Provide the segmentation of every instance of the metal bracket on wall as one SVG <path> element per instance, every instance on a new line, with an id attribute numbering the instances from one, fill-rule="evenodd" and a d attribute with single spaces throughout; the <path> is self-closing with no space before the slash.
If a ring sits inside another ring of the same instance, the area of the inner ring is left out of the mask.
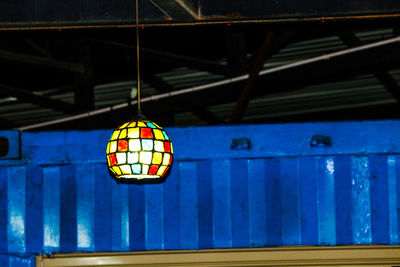
<path id="1" fill-rule="evenodd" d="M 313 147 L 331 147 L 332 145 L 332 141 L 331 137 L 322 135 L 313 135 L 310 141 L 310 146 Z"/>
<path id="2" fill-rule="evenodd" d="M 8 131 L 0 131 L 0 160 L 20 159 L 21 149 L 21 144 L 20 131 L 15 130 L 12 130 Z"/>
<path id="3" fill-rule="evenodd" d="M 249 138 L 236 138 L 238 139 L 233 139 L 231 145 L 231 149 L 234 150 L 247 150 L 251 149 L 251 142 Z"/>

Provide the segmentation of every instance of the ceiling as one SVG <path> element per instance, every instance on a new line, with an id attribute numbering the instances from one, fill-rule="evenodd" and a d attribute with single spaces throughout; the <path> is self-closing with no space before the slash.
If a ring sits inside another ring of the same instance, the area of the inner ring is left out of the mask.
<path id="1" fill-rule="evenodd" d="M 244 123 L 261 123 L 399 118 L 400 114 L 398 103 L 400 96 L 400 55 L 397 19 L 360 21 L 354 20 L 326 21 L 321 20 L 312 22 L 236 23 L 222 23 L 202 25 L 158 26 L 143 26 L 140 30 L 140 65 L 142 84 L 142 108 L 145 115 L 165 126 L 213 125 Z M 31 130 L 112 128 L 124 121 L 133 118 L 136 112 L 135 98 L 130 99 L 132 88 L 136 88 L 136 48 L 135 29 L 131 27 L 115 28 L 70 28 L 61 27 L 30 30 L 1 30 L 0 57 L 2 73 L 0 80 L 0 128 Z"/>

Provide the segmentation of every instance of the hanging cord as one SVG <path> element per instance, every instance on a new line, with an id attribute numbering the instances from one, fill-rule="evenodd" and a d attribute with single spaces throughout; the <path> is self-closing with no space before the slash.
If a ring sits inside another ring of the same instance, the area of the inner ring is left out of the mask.
<path id="1" fill-rule="evenodd" d="M 138 4 L 138 0 L 136 0 L 136 40 L 137 64 L 137 80 L 138 98 L 138 115 L 141 114 L 141 90 L 140 73 L 139 54 L 139 17 Z"/>

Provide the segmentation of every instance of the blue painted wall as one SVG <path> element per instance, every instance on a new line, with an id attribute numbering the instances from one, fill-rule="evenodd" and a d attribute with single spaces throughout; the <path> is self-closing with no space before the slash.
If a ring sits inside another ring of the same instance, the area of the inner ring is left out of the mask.
<path id="1" fill-rule="evenodd" d="M 105 147 L 112 130 L 28 133 L 21 133 L 21 160 L 0 159 L 0 266 L 34 266 L 34 254 L 85 251 L 124 251 L 174 249 L 189 249 L 299 245 L 390 244 L 400 244 L 400 121 L 377 121 L 373 122 L 353 122 L 259 125 L 215 127 L 173 128 L 167 130 L 174 143 L 175 157 L 171 174 L 165 183 L 160 185 L 118 185 L 108 175 L 105 159 Z M 332 146 L 310 147 L 310 139 L 315 134 L 331 136 Z M 231 150 L 231 141 L 235 138 L 250 138 L 252 145 L 251 150 Z"/>

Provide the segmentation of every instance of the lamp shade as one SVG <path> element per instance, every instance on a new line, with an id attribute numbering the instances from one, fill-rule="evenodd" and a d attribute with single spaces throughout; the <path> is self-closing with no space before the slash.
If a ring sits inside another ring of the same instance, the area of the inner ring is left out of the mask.
<path id="1" fill-rule="evenodd" d="M 171 166 L 173 157 L 173 149 L 171 140 L 164 129 L 155 123 L 148 120 L 138 120 L 125 123 L 116 129 L 113 133 L 107 145 L 107 159 L 108 167 L 112 176 L 117 182 L 128 183 L 141 183 L 162 182 L 165 178 Z"/>

